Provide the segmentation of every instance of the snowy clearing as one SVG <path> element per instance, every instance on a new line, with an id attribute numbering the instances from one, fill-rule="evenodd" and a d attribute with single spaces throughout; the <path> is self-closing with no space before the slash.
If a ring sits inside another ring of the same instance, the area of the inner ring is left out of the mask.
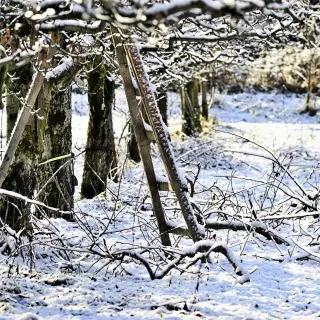
<path id="1" fill-rule="evenodd" d="M 105 258 L 75 250 L 68 259 L 63 255 L 59 256 L 46 237 L 41 235 L 35 246 L 35 267 L 27 256 L 9 258 L 1 255 L 0 319 L 151 319 L 314 319 L 320 317 L 320 255 L 316 249 L 312 259 L 305 260 L 306 252 L 301 248 L 313 241 L 315 248 L 319 246 L 317 237 L 320 224 L 318 219 L 311 216 L 300 221 L 286 220 L 280 225 L 275 222 L 270 224 L 281 236 L 290 241 L 291 245 L 277 244 L 258 234 L 244 231 L 212 230 L 206 235 L 213 241 L 227 243 L 236 257 L 250 274 L 250 281 L 243 284 L 237 283 L 238 277 L 226 259 L 220 254 L 210 254 L 211 263 L 200 261 L 186 268 L 193 259 L 188 259 L 161 280 L 151 281 L 146 269 L 141 265 L 126 259 L 121 265 L 117 261 L 110 263 Z M 272 200 L 264 194 L 269 185 L 261 182 L 270 180 L 270 172 L 275 172 L 274 179 L 281 176 L 281 168 L 273 168 L 270 152 L 281 158 L 282 163 L 290 166 L 297 183 L 287 178 L 288 191 L 297 197 L 296 201 L 309 202 L 308 198 L 300 195 L 298 185 L 302 183 L 311 195 L 319 186 L 319 172 L 312 170 L 318 166 L 320 157 L 318 149 L 320 127 L 319 116 L 312 117 L 298 114 L 306 98 L 302 95 L 285 95 L 273 93 L 244 93 L 221 96 L 220 103 L 211 108 L 210 115 L 215 118 L 216 124 L 208 124 L 201 136 L 192 139 L 174 134 L 180 129 L 179 95 L 172 93 L 169 97 L 169 125 L 178 162 L 184 173 L 192 180 L 197 173 L 197 162 L 201 164 L 193 200 L 210 219 L 219 219 L 220 210 L 231 216 L 236 212 L 246 220 L 249 209 L 262 219 L 272 214 L 294 214 L 292 202 L 277 206 L 275 202 L 285 201 L 286 196 L 279 191 Z M 94 235 L 107 227 L 107 232 L 102 236 L 111 250 L 148 246 L 160 246 L 141 165 L 127 163 L 123 154 L 121 159 L 125 171 L 120 186 L 111 182 L 108 187 L 111 191 L 92 200 L 79 200 L 76 205 L 79 222 L 67 222 L 61 218 L 43 222 L 43 230 L 51 224 L 55 227 L 57 239 L 70 248 L 87 248 L 89 238 L 86 227 L 91 225 Z M 85 96 L 74 95 L 74 108 L 79 111 L 73 117 L 73 142 L 75 155 L 84 148 L 88 118 Z M 162 196 L 168 220 L 184 225 L 175 200 L 169 192 L 164 192 Z M 127 118 L 120 109 L 125 105 L 123 94 L 119 90 L 114 118 L 115 136 L 120 137 Z M 172 235 L 178 248 L 187 250 L 192 244 L 191 240 Z M 80 156 L 76 161 L 75 169 L 80 186 L 83 161 Z M 155 158 L 157 174 L 161 176 L 164 170 L 159 158 Z M 228 207 L 216 205 L 224 196 Z M 261 146 L 244 139 L 239 136 L 250 139 Z M 304 179 L 310 176 L 307 184 Z M 238 191 L 241 196 L 235 196 Z"/>

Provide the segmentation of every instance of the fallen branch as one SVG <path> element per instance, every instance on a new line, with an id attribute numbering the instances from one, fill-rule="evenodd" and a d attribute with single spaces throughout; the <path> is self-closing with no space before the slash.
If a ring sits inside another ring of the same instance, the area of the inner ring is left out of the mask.
<path id="1" fill-rule="evenodd" d="M 33 200 L 27 197 L 15 192 L 3 189 L 0 188 L 0 195 L 14 198 L 19 199 L 27 203 L 32 204 L 43 207 L 54 212 L 60 213 L 64 215 L 71 215 L 72 213 L 72 211 L 62 211 L 57 208 L 56 208 L 49 206 L 42 202 L 35 200 Z"/>
<path id="2" fill-rule="evenodd" d="M 267 225 L 261 222 L 257 221 L 253 222 L 235 221 L 225 221 L 219 222 L 221 221 L 206 220 L 206 228 L 210 229 L 219 230 L 227 229 L 235 231 L 249 231 L 251 230 L 263 236 L 269 240 L 274 240 L 277 244 L 281 244 L 290 245 L 290 243 L 281 236 L 274 230 L 268 229 Z"/>
<path id="3" fill-rule="evenodd" d="M 226 220 L 228 221 L 223 221 L 205 220 L 205 228 L 209 229 L 218 230 L 223 230 L 228 229 L 226 230 L 241 231 L 253 231 L 263 236 L 269 240 L 274 240 L 277 244 L 281 244 L 290 245 L 290 243 L 281 236 L 274 230 L 268 229 L 267 225 L 261 222 L 254 222 L 234 221 Z M 169 233 L 173 233 L 179 235 L 186 236 L 190 237 L 190 233 L 187 227 L 183 225 L 178 225 L 171 221 L 167 221 L 168 229 L 169 229 Z"/>
<path id="4" fill-rule="evenodd" d="M 243 267 L 240 261 L 234 256 L 233 252 L 229 249 L 227 245 L 222 243 L 216 243 L 210 240 L 202 240 L 189 247 L 178 253 L 176 252 L 174 253 L 179 255 L 160 270 L 157 266 L 155 271 L 152 269 L 151 264 L 148 260 L 139 253 L 135 251 L 131 250 L 126 250 L 115 253 L 109 253 L 108 257 L 117 260 L 122 260 L 126 257 L 129 257 L 142 263 L 148 272 L 151 280 L 160 279 L 164 277 L 173 269 L 187 257 L 193 257 L 198 253 L 197 259 L 207 258 L 211 252 L 219 253 L 223 254 L 227 259 L 234 269 L 236 274 L 241 277 L 237 278 L 237 282 L 242 284 L 250 281 L 249 274 Z"/>

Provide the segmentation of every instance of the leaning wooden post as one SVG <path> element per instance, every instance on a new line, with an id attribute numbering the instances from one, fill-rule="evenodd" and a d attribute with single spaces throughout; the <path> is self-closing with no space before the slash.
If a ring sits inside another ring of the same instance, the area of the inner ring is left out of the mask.
<path id="1" fill-rule="evenodd" d="M 195 242 L 203 239 L 205 234 L 204 230 L 205 229 L 198 224 L 189 200 L 187 183 L 180 173 L 176 163 L 172 148 L 165 129 L 156 101 L 155 96 L 151 88 L 148 77 L 144 69 L 142 58 L 136 45 L 131 43 L 125 47 L 126 51 L 131 63 L 132 68 L 144 105 L 146 113 L 148 117 L 163 161 L 171 184 L 179 202 L 184 218 L 192 238 Z"/>
<path id="2" fill-rule="evenodd" d="M 28 122 L 33 108 L 40 91 L 45 79 L 44 75 L 43 70 L 38 70 L 34 76 L 29 90 L 27 94 L 26 100 L 19 114 L 14 128 L 7 147 L 2 161 L 0 167 L 0 189 L 7 176 L 10 167 L 14 159 L 14 155 L 16 151 L 20 141 L 23 133 Z M 50 48 L 49 55 L 48 57 L 44 51 L 42 62 L 40 66 L 42 69 L 47 67 L 47 60 L 54 56 L 54 52 L 53 48 Z"/>
<path id="3" fill-rule="evenodd" d="M 151 196 L 154 211 L 157 221 L 162 244 L 166 246 L 171 246 L 170 238 L 164 213 L 158 189 L 156 177 L 152 161 L 150 146 L 150 141 L 149 141 L 146 133 L 143 119 L 140 111 L 140 107 L 136 98 L 136 93 L 132 81 L 125 50 L 120 38 L 113 29 L 115 47 L 120 73 L 122 77 L 126 96 L 132 121 L 135 134 L 137 140 L 140 153 L 146 176 Z"/>

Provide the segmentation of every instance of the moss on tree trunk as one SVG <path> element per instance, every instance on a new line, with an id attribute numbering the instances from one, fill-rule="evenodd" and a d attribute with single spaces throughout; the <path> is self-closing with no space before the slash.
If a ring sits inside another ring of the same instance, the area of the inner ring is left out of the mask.
<path id="1" fill-rule="evenodd" d="M 35 169 L 37 162 L 37 146 L 36 119 L 33 115 L 26 127 L 23 135 L 16 152 L 14 161 L 10 168 L 8 176 L 6 178 L 2 187 L 5 189 L 16 192 L 22 195 L 32 198 L 36 187 Z M 6 85 L 7 136 L 7 143 L 9 140 L 13 129 L 15 125 L 18 113 L 22 106 L 21 99 L 25 98 L 30 83 L 32 78 L 32 70 L 30 66 L 26 66 L 16 71 L 12 79 L 8 78 Z M 3 200 L 0 201 L 0 216 L 3 222 L 7 224 L 16 231 L 23 228 L 29 229 L 30 225 L 31 213 L 29 205 L 22 201 L 12 198 L 7 201 Z"/>
<path id="2" fill-rule="evenodd" d="M 39 96 L 38 105 L 46 114 L 44 122 L 40 120 L 38 130 L 40 138 L 39 143 L 41 158 L 41 162 L 71 154 L 72 146 L 72 132 L 71 121 L 72 117 L 71 88 L 70 83 L 65 84 L 63 91 L 55 87 L 45 87 Z M 73 199 L 75 180 L 74 176 L 73 163 L 70 156 L 62 159 L 52 161 L 46 164 L 42 164 L 38 169 L 38 191 L 43 189 L 38 198 L 48 205 L 59 209 L 63 211 L 73 210 Z M 59 173 L 54 174 L 60 167 Z M 47 183 L 50 178 L 51 182 Z M 72 218 L 66 216 L 64 218 Z"/>
<path id="3" fill-rule="evenodd" d="M 115 148 L 114 137 L 112 122 L 112 109 L 114 98 L 114 81 L 107 75 L 105 67 L 102 61 L 101 57 L 96 57 L 91 66 L 91 70 L 88 74 L 88 97 L 90 112 L 86 148 L 85 160 L 81 192 L 85 198 L 92 198 L 105 190 L 107 179 L 109 173 L 116 178 L 116 170 L 117 164 Z"/>

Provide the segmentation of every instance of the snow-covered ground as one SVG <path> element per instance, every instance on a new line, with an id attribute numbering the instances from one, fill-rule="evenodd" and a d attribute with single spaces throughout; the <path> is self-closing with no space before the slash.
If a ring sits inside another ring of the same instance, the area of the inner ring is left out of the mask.
<path id="1" fill-rule="evenodd" d="M 123 176 L 121 186 L 110 182 L 108 186 L 111 191 L 92 200 L 79 200 L 76 205 L 79 222 L 68 223 L 62 219 L 51 219 L 43 224 L 43 231 L 54 230 L 54 246 L 43 234 L 34 244 L 34 259 L 25 256 L 7 260 L 7 256 L 1 256 L 0 319 L 162 319 L 315 319 L 320 317 L 320 254 L 315 252 L 311 259 L 301 259 L 308 254 L 301 248 L 311 243 L 317 245 L 320 222 L 312 217 L 300 221 L 294 220 L 275 221 L 268 225 L 290 242 L 290 246 L 274 243 L 257 234 L 219 230 L 208 232 L 208 237 L 213 241 L 226 243 L 250 274 L 250 282 L 239 284 L 232 267 L 222 255 L 212 255 L 212 263 L 199 262 L 185 270 L 190 259 L 161 280 L 151 280 L 144 267 L 126 259 L 121 265 L 117 262 L 108 263 L 108 259 L 80 250 L 89 246 L 90 239 L 104 230 L 103 238 L 108 249 L 151 247 L 159 244 L 142 169 L 140 165 L 132 164 L 122 156 Z M 312 117 L 298 114 L 304 103 L 303 95 L 284 95 L 273 93 L 246 93 L 220 96 L 221 105 L 214 105 L 209 112 L 214 121 L 205 125 L 203 133 L 197 137 L 189 138 L 175 134 L 181 127 L 178 94 L 172 93 L 169 98 L 169 127 L 178 162 L 182 170 L 191 180 L 195 178 L 199 162 L 201 167 L 195 189 L 194 201 L 205 214 L 214 212 L 215 219 L 219 210 L 231 215 L 236 214 L 246 219 L 253 213 L 261 219 L 269 215 L 292 215 L 300 200 L 308 201 L 308 197 L 300 195 L 299 184 L 310 196 L 319 189 L 319 173 L 316 169 L 320 158 L 318 146 L 320 139 L 319 116 Z M 85 96 L 74 95 L 73 143 L 76 153 L 84 148 L 88 117 Z M 120 137 L 126 119 L 122 110 L 126 109 L 123 93 L 119 90 L 114 115 L 115 136 Z M 163 193 L 162 198 L 169 220 L 183 222 L 174 198 L 171 193 Z M 271 179 L 280 186 L 281 177 L 288 189 L 297 199 L 282 203 L 287 197 L 276 188 L 271 188 L 267 182 Z M 294 178 L 290 179 L 268 159 L 274 155 L 285 168 L 289 168 Z M 185 248 L 191 245 L 191 240 L 173 236 L 176 247 Z M 74 168 L 80 182 L 83 160 L 79 157 Z M 154 158 L 158 174 L 164 171 L 159 158 L 154 151 Z M 69 254 L 63 252 L 64 245 L 72 249 Z M 59 245 L 61 250 L 53 249 Z"/>

